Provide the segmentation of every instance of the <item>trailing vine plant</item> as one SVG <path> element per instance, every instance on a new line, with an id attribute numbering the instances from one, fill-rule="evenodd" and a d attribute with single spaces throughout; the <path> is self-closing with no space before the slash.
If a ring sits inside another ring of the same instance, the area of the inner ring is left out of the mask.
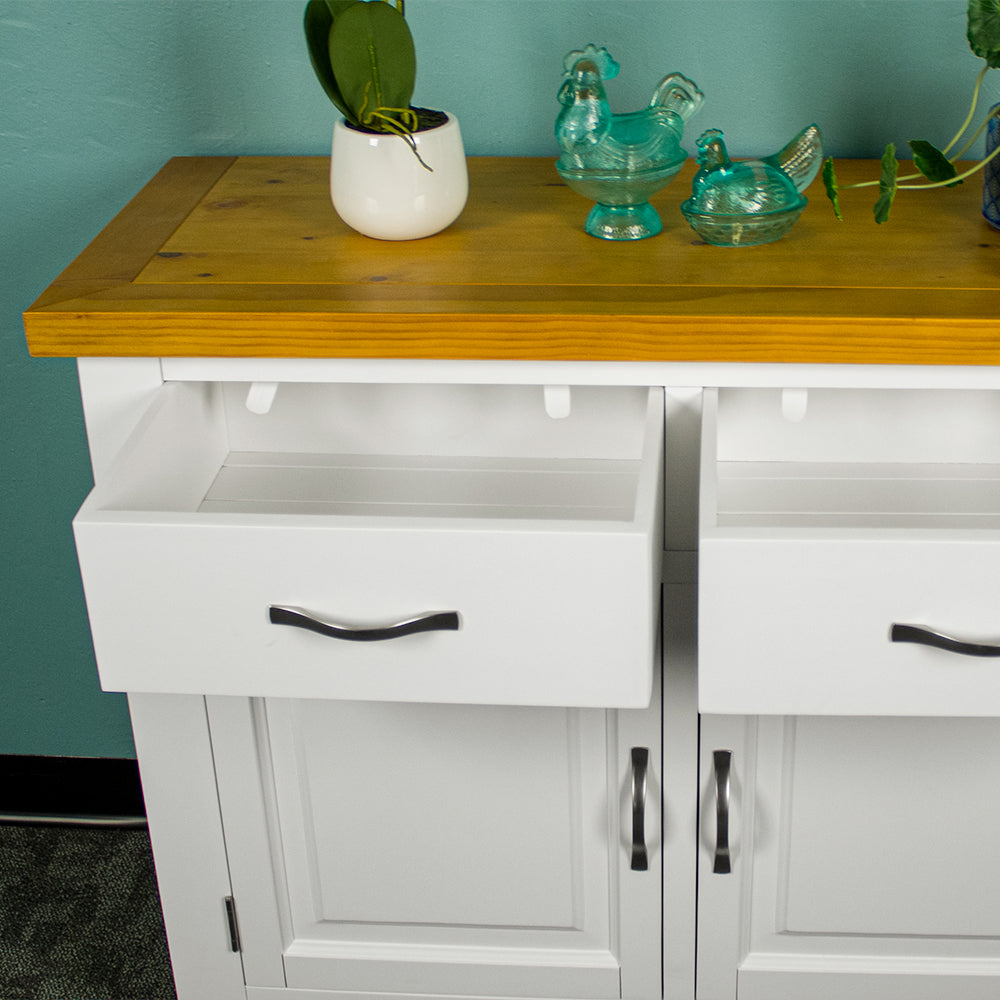
<path id="1" fill-rule="evenodd" d="M 880 224 L 888 220 L 893 201 L 898 191 L 931 189 L 956 185 L 979 170 L 1000 153 L 1000 147 L 987 157 L 960 172 L 956 165 L 987 128 L 992 117 L 1000 117 L 1000 111 L 990 113 L 979 122 L 961 147 L 956 148 L 974 121 L 983 81 L 989 69 L 1000 68 L 1000 0 L 969 0 L 967 12 L 967 36 L 971 51 L 986 61 L 976 77 L 970 109 L 961 127 L 949 144 L 940 150 L 925 140 L 909 140 L 914 166 L 919 172 L 900 176 L 895 144 L 889 143 L 882 155 L 880 179 L 842 186 L 838 185 L 832 157 L 824 161 L 823 182 L 837 218 L 842 218 L 838 191 L 851 188 L 878 187 L 879 193 L 873 210 L 876 222 Z"/>

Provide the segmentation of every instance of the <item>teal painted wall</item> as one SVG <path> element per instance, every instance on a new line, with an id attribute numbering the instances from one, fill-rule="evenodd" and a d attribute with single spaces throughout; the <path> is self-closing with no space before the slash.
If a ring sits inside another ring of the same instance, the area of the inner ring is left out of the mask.
<path id="1" fill-rule="evenodd" d="M 68 522 L 91 483 L 73 361 L 30 359 L 24 344 L 20 313 L 166 159 L 173 155 L 326 153 L 333 115 L 308 66 L 300 34 L 301 0 L 0 0 L 0 59 L 4 94 L 0 107 L 0 553 L 0 753 L 114 756 L 134 753 L 124 698 L 99 692 Z M 722 127 L 734 156 L 769 154 L 809 121 L 818 121 L 835 156 L 878 156 L 885 142 L 917 137 L 944 144 L 964 114 L 978 63 L 965 46 L 965 0 L 410 0 L 407 11 L 421 59 L 416 102 L 446 108 L 459 115 L 469 154 L 554 155 L 551 133 L 563 54 L 591 41 L 607 45 L 624 66 L 609 95 L 618 111 L 644 104 L 656 80 L 675 68 L 696 79 L 709 99 L 692 128 Z M 990 80 L 988 99 L 999 99 L 997 80 Z"/>

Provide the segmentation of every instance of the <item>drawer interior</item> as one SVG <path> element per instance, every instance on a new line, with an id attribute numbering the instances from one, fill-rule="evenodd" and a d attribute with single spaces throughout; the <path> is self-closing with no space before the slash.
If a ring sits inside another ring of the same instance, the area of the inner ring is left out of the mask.
<path id="1" fill-rule="evenodd" d="M 990 391 L 809 389 L 802 419 L 786 418 L 780 390 L 722 389 L 706 395 L 703 453 L 704 526 L 728 529 L 859 528 L 1000 528 L 1000 393 Z"/>
<path id="2" fill-rule="evenodd" d="M 267 414 L 251 413 L 246 404 L 248 385 L 241 383 L 168 383 L 100 491 L 99 509 L 211 514 L 294 515 L 633 521 L 644 471 L 656 467 L 649 454 L 659 441 L 651 432 L 662 420 L 647 389 L 589 387 L 573 389 L 570 415 L 556 420 L 547 415 L 540 386 L 400 386 L 291 383 L 280 385 Z"/>
<path id="3" fill-rule="evenodd" d="M 552 458 L 548 460 L 489 459 L 476 457 L 430 458 L 419 456 L 367 456 L 240 452 L 230 452 L 198 508 L 200 512 L 439 517 L 574 518 L 601 520 L 631 520 L 636 495 L 637 463 L 623 460 L 589 460 Z"/>

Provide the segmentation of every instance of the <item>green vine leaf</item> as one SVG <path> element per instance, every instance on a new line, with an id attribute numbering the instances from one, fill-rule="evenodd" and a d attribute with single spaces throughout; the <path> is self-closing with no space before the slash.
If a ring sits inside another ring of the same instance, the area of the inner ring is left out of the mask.
<path id="1" fill-rule="evenodd" d="M 986 60 L 987 64 L 993 68 L 1000 68 L 1000 0 L 969 0 L 967 15 L 967 35 L 970 47 L 976 55 Z"/>
<path id="2" fill-rule="evenodd" d="M 881 161 L 881 176 L 879 182 L 880 195 L 874 207 L 874 214 L 876 223 L 881 224 L 887 221 L 897 189 L 898 161 L 896 157 L 894 144 L 890 143 L 886 148 Z"/>
<path id="3" fill-rule="evenodd" d="M 829 157 L 824 163 L 822 174 L 822 178 L 827 196 L 832 205 L 834 213 L 837 219 L 843 221 L 843 217 L 840 206 L 839 197 L 839 190 L 836 177 L 833 158 Z"/>
<path id="4" fill-rule="evenodd" d="M 957 173 L 955 166 L 943 153 L 930 143 L 924 140 L 910 140 L 908 144 L 913 154 L 914 163 L 918 170 L 930 181 L 935 183 L 949 180 L 955 177 Z"/>

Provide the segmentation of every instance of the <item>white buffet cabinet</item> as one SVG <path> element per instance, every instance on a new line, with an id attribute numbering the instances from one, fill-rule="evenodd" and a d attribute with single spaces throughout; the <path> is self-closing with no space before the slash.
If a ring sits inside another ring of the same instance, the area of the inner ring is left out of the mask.
<path id="1" fill-rule="evenodd" d="M 1000 378 L 995 369 L 759 365 L 81 358 L 79 370 L 97 485 L 74 524 L 103 684 L 129 693 L 172 960 L 180 1000 L 507 997 L 648 1000 L 982 1000 L 1000 995 L 1000 879 L 991 854 L 1000 829 L 995 783 L 1000 761 L 1000 562 Z"/>

